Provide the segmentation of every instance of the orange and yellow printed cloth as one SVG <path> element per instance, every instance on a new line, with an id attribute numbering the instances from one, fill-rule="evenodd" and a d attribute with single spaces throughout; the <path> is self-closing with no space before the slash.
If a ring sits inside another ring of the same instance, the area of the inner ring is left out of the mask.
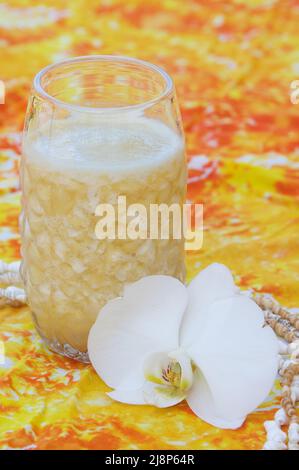
<path id="1" fill-rule="evenodd" d="M 240 286 L 273 293 L 285 306 L 296 307 L 299 303 L 299 106 L 290 102 L 290 83 L 299 78 L 299 0 L 67 0 L 11 0 L 0 3 L 0 78 L 6 85 L 6 103 L 0 106 L 0 258 L 8 262 L 20 258 L 20 242 L 18 226 L 20 195 L 18 180 L 21 134 L 27 98 L 33 76 L 47 64 L 67 57 L 92 54 L 118 54 L 136 57 L 161 65 L 173 76 L 177 89 L 186 133 L 189 171 L 188 199 L 204 203 L 204 244 L 200 252 L 190 252 L 187 258 L 189 279 L 212 261 L 222 262 L 231 268 Z M 250 415 L 242 428 L 236 431 L 224 431 L 213 427 L 196 418 L 184 403 L 169 409 L 161 410 L 151 407 L 135 407 L 114 402 L 105 395 L 107 388 L 90 367 L 60 357 L 46 350 L 34 329 L 28 308 L 0 308 L 0 338 L 5 344 L 5 363 L 0 366 L 0 449 L 261 449 L 265 439 L 263 421 L 272 418 L 279 402 L 279 390 L 275 389 L 260 409 Z"/>

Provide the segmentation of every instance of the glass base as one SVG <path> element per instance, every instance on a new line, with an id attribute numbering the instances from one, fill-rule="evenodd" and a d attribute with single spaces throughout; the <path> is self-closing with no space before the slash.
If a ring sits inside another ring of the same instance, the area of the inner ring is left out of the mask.
<path id="1" fill-rule="evenodd" d="M 51 341 L 46 338 L 42 335 L 40 335 L 45 343 L 48 347 L 50 350 L 63 356 L 84 363 L 90 363 L 89 357 L 87 352 L 84 352 L 77 350 L 68 344 L 61 344 L 57 341 Z"/>

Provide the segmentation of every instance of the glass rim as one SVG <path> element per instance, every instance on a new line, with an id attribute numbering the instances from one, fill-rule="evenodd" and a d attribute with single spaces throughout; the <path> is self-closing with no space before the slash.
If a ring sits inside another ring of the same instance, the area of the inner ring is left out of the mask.
<path id="1" fill-rule="evenodd" d="M 134 110 L 144 110 L 149 108 L 166 98 L 173 92 L 174 88 L 173 80 L 167 72 L 161 67 L 143 60 L 121 55 L 89 55 L 85 56 L 79 56 L 62 60 L 49 65 L 40 70 L 35 76 L 33 82 L 33 88 L 36 94 L 43 99 L 49 101 L 58 107 L 73 111 L 78 111 L 94 113 L 118 112 L 126 112 Z M 162 92 L 153 98 L 137 104 L 123 106 L 103 107 L 82 106 L 80 105 L 70 103 L 56 98 L 47 92 L 42 85 L 42 79 L 47 73 L 68 64 L 79 64 L 83 62 L 113 62 L 113 61 L 130 65 L 131 64 L 136 65 L 157 73 L 164 79 L 164 86 Z"/>

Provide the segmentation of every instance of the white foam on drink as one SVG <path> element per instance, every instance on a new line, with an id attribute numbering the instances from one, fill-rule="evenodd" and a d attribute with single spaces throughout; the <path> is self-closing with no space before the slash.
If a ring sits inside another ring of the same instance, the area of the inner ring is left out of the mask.
<path id="1" fill-rule="evenodd" d="M 176 133 L 160 121 L 143 117 L 138 119 L 120 119 L 114 120 L 110 119 L 94 121 L 87 117 L 76 120 L 72 118 L 61 121 L 53 121 L 51 125 L 45 126 L 38 130 L 38 134 L 31 133 L 25 142 L 24 153 L 29 163 L 33 163 L 44 170 L 49 169 L 61 172 L 67 171 L 84 173 L 92 171 L 114 173 L 136 170 L 144 170 L 149 169 L 182 155 L 183 149 L 183 141 Z"/>

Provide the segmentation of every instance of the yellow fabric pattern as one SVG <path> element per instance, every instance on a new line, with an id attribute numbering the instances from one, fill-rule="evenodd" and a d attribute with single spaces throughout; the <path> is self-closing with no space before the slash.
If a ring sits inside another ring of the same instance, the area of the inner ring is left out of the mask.
<path id="1" fill-rule="evenodd" d="M 204 203 L 204 245 L 200 251 L 187 253 L 188 279 L 214 260 L 228 265 L 242 288 L 253 287 L 259 291 L 273 293 L 282 304 L 291 307 L 298 305 L 299 255 L 299 106 L 290 102 L 290 82 L 299 78 L 298 24 L 299 6 L 297 0 L 221 0 L 217 1 L 203 0 L 37 0 L 11 0 L 0 4 L 0 78 L 6 85 L 6 102 L 0 105 L 0 258 L 8 262 L 20 258 L 18 219 L 20 207 L 18 168 L 21 152 L 21 131 L 32 78 L 45 65 L 67 57 L 92 54 L 122 54 L 140 58 L 163 66 L 175 79 L 186 134 L 189 169 L 188 199 Z M 136 407 L 113 402 L 105 393 L 108 389 L 89 366 L 82 365 L 49 352 L 42 343 L 34 329 L 28 308 L 0 308 L 0 338 L 5 344 L 5 363 L 0 365 L 0 449 L 260 449 L 265 439 L 263 421 L 272 418 L 279 402 L 278 390 L 274 390 L 260 409 L 250 415 L 242 428 L 236 431 L 226 431 L 215 428 L 195 417 L 185 403 L 163 410 L 150 407 Z"/>

